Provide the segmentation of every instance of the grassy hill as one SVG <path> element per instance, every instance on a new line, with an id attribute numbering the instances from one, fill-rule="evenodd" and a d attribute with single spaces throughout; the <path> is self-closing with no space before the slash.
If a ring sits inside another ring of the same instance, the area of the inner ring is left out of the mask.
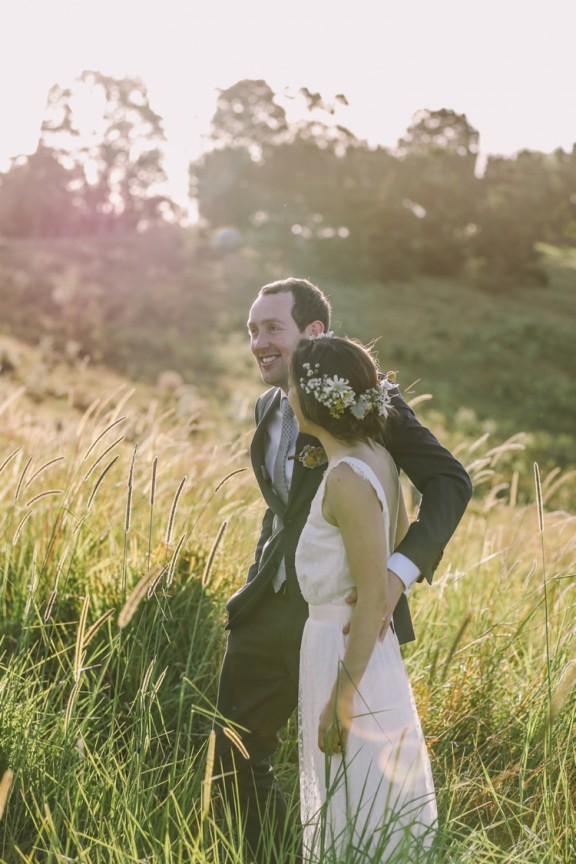
<path id="1" fill-rule="evenodd" d="M 399 369 L 404 385 L 419 380 L 418 391 L 432 393 L 440 411 L 454 415 L 460 406 L 476 411 L 481 419 L 496 418 L 517 431 L 518 427 L 571 434 L 575 428 L 576 404 L 571 397 L 576 369 L 576 353 L 573 349 L 573 329 L 576 318 L 576 250 L 541 246 L 542 263 L 550 279 L 547 285 L 531 284 L 480 286 L 468 275 L 453 279 L 416 278 L 407 282 L 353 284 L 316 278 L 314 273 L 302 274 L 318 282 L 332 298 L 335 331 L 367 340 L 376 339 L 383 367 Z M 245 322 L 246 312 L 258 283 L 246 285 L 241 293 L 232 285 L 227 300 L 235 315 L 229 319 L 230 328 L 240 331 Z"/>
<path id="2" fill-rule="evenodd" d="M 209 402 L 222 407 L 232 420 L 250 416 L 252 401 L 260 387 L 245 335 L 246 313 L 260 284 L 287 275 L 253 249 L 246 248 L 215 258 L 194 232 L 168 229 L 144 235 L 56 241 L 3 241 L 0 247 L 0 330 L 36 345 L 49 342 L 63 356 L 88 357 L 136 380 L 153 384 L 161 372 L 172 369 Z M 431 396 L 417 408 L 425 420 L 457 447 L 462 440 L 489 433 L 496 444 L 521 433 L 528 461 L 538 461 L 547 470 L 576 466 L 576 401 L 574 397 L 576 353 L 573 349 L 576 300 L 576 250 L 541 246 L 541 263 L 548 276 L 548 284 L 480 284 L 470 272 L 456 279 L 415 278 L 408 282 L 351 284 L 313 272 L 301 273 L 321 285 L 333 299 L 335 331 L 368 340 L 376 339 L 383 368 L 397 370 L 401 385 L 411 398 Z"/>
<path id="3" fill-rule="evenodd" d="M 489 434 L 495 443 L 520 434 L 525 450 L 526 466 L 537 460 L 545 469 L 576 466 L 576 352 L 573 347 L 576 322 L 576 250 L 540 246 L 541 263 L 548 276 L 548 284 L 481 285 L 469 274 L 459 279 L 416 278 L 408 282 L 355 284 L 323 279 L 316 273 L 301 273 L 321 285 L 332 299 L 335 332 L 369 341 L 375 338 L 382 368 L 397 370 L 400 384 L 411 398 L 422 398 L 417 412 L 455 448 L 466 438 Z M 279 278 L 287 273 L 255 271 L 253 278 L 234 279 L 234 259 L 221 265 L 226 307 L 225 332 L 229 334 L 217 349 L 221 367 L 234 369 L 234 375 L 252 383 L 254 374 L 244 332 L 246 313 L 258 287 L 267 279 Z M 245 273 L 243 257 L 239 254 L 236 259 L 238 273 Z"/>

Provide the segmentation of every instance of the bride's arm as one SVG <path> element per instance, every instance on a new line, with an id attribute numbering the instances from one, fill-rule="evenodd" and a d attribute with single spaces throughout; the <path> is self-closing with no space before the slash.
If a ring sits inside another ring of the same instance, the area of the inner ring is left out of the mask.
<path id="1" fill-rule="evenodd" d="M 339 749 L 338 743 L 345 744 L 352 717 L 352 700 L 374 649 L 387 608 L 387 570 L 388 546 L 383 524 L 381 504 L 371 484 L 359 476 L 344 462 L 333 469 L 328 477 L 324 502 L 324 512 L 327 519 L 338 527 L 342 536 L 348 561 L 357 592 L 357 600 L 353 608 L 347 645 L 330 698 L 320 716 L 318 739 L 320 749 L 325 752 Z"/>

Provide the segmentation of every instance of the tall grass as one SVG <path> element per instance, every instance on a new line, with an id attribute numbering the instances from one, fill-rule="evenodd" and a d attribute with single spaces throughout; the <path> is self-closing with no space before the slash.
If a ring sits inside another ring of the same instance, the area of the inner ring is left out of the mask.
<path id="1" fill-rule="evenodd" d="M 254 481 L 246 470 L 246 436 L 231 444 L 216 444 L 209 430 L 191 434 L 189 425 L 153 410 L 142 412 L 118 395 L 91 405 L 82 418 L 55 432 L 24 422 L 24 409 L 14 400 L 6 410 L 0 444 L 0 610 L 3 636 L 0 651 L 0 861 L 7 862 L 244 862 L 232 815 L 215 801 L 210 730 L 224 640 L 224 601 L 244 578 L 262 514 Z M 574 569 L 576 550 L 574 517 L 554 510 L 551 489 L 562 478 L 538 478 L 532 505 L 517 506 L 513 478 L 504 483 L 497 469 L 502 450 L 475 441 L 461 455 L 477 476 L 479 491 L 449 548 L 433 585 L 412 590 L 418 642 L 404 651 L 432 757 L 442 819 L 434 860 L 452 862 L 570 862 L 576 858 L 574 797 L 575 643 Z M 293 803 L 297 804 L 296 728 L 291 721 L 277 756 L 277 770 Z"/>

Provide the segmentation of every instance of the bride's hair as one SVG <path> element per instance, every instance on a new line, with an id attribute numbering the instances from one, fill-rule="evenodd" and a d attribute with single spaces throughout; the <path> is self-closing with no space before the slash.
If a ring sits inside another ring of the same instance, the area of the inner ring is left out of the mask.
<path id="1" fill-rule="evenodd" d="M 371 350 L 356 340 L 337 337 L 302 339 L 292 354 L 290 374 L 290 384 L 296 390 L 301 410 L 306 419 L 330 432 L 335 438 L 349 442 L 357 440 L 385 440 L 390 417 L 395 409 L 390 406 L 386 388 L 381 389 L 378 363 Z M 335 389 L 333 379 L 339 379 Z"/>

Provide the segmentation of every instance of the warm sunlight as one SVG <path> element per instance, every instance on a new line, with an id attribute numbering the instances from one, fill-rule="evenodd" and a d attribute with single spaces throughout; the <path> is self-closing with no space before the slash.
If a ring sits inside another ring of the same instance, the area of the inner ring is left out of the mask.
<path id="1" fill-rule="evenodd" d="M 94 0 L 35 0 L 2 5 L 0 33 L 0 171 L 10 157 L 35 150 L 47 91 L 56 81 L 65 86 L 87 68 L 115 76 L 138 76 L 146 83 L 152 108 L 163 118 L 166 135 L 166 164 L 172 192 L 180 201 L 187 197 L 187 162 L 202 152 L 218 90 L 244 78 L 264 78 L 277 93 L 306 86 L 330 99 L 343 92 L 350 106 L 339 110 L 338 121 L 373 143 L 393 147 L 418 109 L 446 107 L 464 113 L 480 133 L 480 152 L 509 154 L 523 148 L 551 151 L 558 147 L 569 149 L 576 140 L 576 120 L 573 110 L 573 82 L 576 78 L 576 56 L 572 43 L 576 14 L 571 0 L 551 0 L 543 11 L 518 0 L 506 3 L 488 0 L 477 15 L 461 0 L 396 4 L 360 0 L 343 16 L 329 0 L 292 2 L 289 15 L 278 15 L 277 4 L 256 0 L 240 4 L 227 0 L 206 3 Z"/>
<path id="2" fill-rule="evenodd" d="M 0 0 L 0 864 L 47 862 L 205 864 L 575 864 L 576 628 L 576 355 L 574 343 L 576 280 L 576 0 L 289 0 Z"/>

